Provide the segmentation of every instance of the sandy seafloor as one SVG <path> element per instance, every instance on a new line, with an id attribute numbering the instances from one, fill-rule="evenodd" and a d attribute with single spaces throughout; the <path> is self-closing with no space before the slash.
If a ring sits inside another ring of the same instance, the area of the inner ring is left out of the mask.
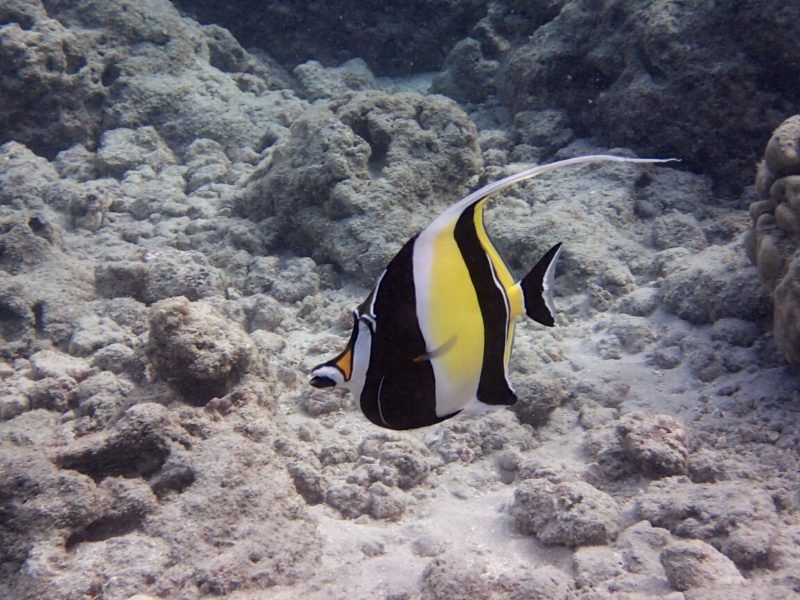
<path id="1" fill-rule="evenodd" d="M 534 149 L 498 106 L 461 105 L 428 94 L 432 75 L 375 79 L 359 61 L 342 70 L 310 64 L 305 74 L 282 72 L 264 56 L 245 55 L 225 36 L 226 49 L 167 73 L 147 71 L 147 52 L 120 41 L 129 80 L 96 132 L 97 146 L 76 144 L 48 160 L 17 140 L 0 147 L 0 331 L 4 348 L 0 366 L 0 522 L 3 598 L 338 598 L 357 599 L 476 598 L 790 598 L 800 594 L 800 376 L 779 353 L 773 337 L 769 298 L 743 248 L 753 187 L 733 197 L 716 194 L 710 178 L 674 164 L 576 166 L 512 188 L 487 207 L 487 227 L 518 276 L 553 242 L 565 244 L 556 282 L 557 327 L 519 321 L 510 373 L 520 399 L 517 406 L 410 432 L 384 431 L 367 422 L 347 393 L 308 387 L 309 370 L 338 351 L 349 335 L 350 311 L 370 291 L 366 285 L 399 244 L 468 190 L 542 160 L 592 153 L 633 154 L 552 126 L 545 110 L 530 127 L 552 152 Z M 49 36 L 83 34 L 65 16 L 62 28 L 36 12 L 32 29 L 3 25 L 4 48 L 12 37 L 41 50 Z M 186 19 L 181 34 L 192 40 L 217 37 Z M 426 111 L 445 115 L 422 129 L 408 125 Z M 373 110 L 369 134 L 351 123 Z M 91 26 L 113 30 L 113 18 L 101 14 Z M 144 9 L 175 18 L 173 11 L 153 2 Z M 241 62 L 218 70 L 220 52 Z M 271 68 L 274 80 L 264 88 L 257 80 Z"/>

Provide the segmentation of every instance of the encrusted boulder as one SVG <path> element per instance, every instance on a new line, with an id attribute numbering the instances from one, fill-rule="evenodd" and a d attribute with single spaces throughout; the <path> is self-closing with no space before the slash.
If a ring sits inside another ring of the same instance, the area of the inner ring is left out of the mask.
<path id="1" fill-rule="evenodd" d="M 800 254 L 800 114 L 787 119 L 775 130 L 766 147 L 764 160 L 759 164 L 756 177 L 756 190 L 759 198 L 749 206 L 752 227 L 746 240 L 746 247 L 749 258 L 756 265 L 760 278 L 771 298 L 773 306 L 773 331 L 779 349 L 788 362 L 800 368 Z"/>
<path id="2" fill-rule="evenodd" d="M 687 471 L 688 445 L 687 436 L 679 421 L 668 415 L 645 415 L 641 413 L 631 413 L 622 417 L 616 429 L 625 452 L 631 461 L 646 473 L 653 473 L 657 475 L 670 475 L 683 474 Z"/>
<path id="3" fill-rule="evenodd" d="M 669 546 L 660 553 L 660 560 L 668 580 L 673 589 L 680 591 L 685 591 L 692 588 L 709 586 L 715 584 L 743 583 L 744 579 L 732 561 L 709 544 L 699 540 L 687 540 Z"/>
<path id="4" fill-rule="evenodd" d="M 522 482 L 515 492 L 511 513 L 519 530 L 524 533 L 533 534 L 545 544 L 552 545 L 557 544 L 572 547 L 607 544 L 615 540 L 622 527 L 622 515 L 615 499 L 584 481 L 573 481 L 554 483 L 545 479 L 530 479 Z"/>
<path id="5" fill-rule="evenodd" d="M 368 285 L 406 241 L 472 185 L 482 166 L 475 125 L 453 101 L 439 96 L 425 96 L 412 92 L 394 94 L 373 91 L 356 93 L 339 100 L 316 105 L 292 124 L 290 134 L 255 171 L 238 203 L 239 211 L 255 220 L 264 220 L 264 226 L 277 230 L 277 240 L 298 253 L 313 257 L 317 263 L 331 263 Z M 375 227 L 376 219 L 380 219 L 382 227 Z"/>
<path id="6" fill-rule="evenodd" d="M 149 332 L 146 350 L 151 366 L 159 375 L 182 391 L 190 401 L 202 403 L 214 397 L 226 394 L 248 369 L 254 354 L 254 345 L 245 332 L 209 304 L 202 302 L 192 303 L 183 296 L 163 300 L 153 305 L 149 313 Z"/>
<path id="7" fill-rule="evenodd" d="M 661 298 L 667 309 L 674 314 L 694 324 L 712 323 L 720 319 L 735 318 L 758 322 L 769 314 L 769 302 L 755 273 L 741 253 L 741 239 L 728 244 L 711 246 L 691 256 L 687 256 L 677 264 L 675 269 L 667 274 L 661 286 Z"/>
<path id="8" fill-rule="evenodd" d="M 686 432 L 678 421 L 669 415 L 647 415 L 637 412 L 624 415 L 616 422 L 592 432 L 588 439 L 587 450 L 593 459 L 589 472 L 606 480 L 616 481 L 637 474 L 641 474 L 656 478 L 687 473 L 689 452 Z"/>
<path id="9" fill-rule="evenodd" d="M 655 526 L 668 529 L 676 536 L 698 539 L 708 542 L 741 567 L 750 568 L 764 564 L 768 559 L 771 547 L 778 530 L 775 504 L 770 496 L 764 489 L 746 481 L 728 481 L 694 484 L 683 476 L 666 478 L 653 482 L 637 496 L 634 510 L 639 518 L 647 519 Z"/>
<path id="10" fill-rule="evenodd" d="M 221 270 L 209 264 L 208 258 L 198 251 L 179 251 L 150 252 L 144 251 L 138 256 L 138 260 L 110 260 L 97 266 L 95 273 L 95 284 L 98 295 L 108 298 L 120 298 L 131 297 L 146 304 L 151 304 L 159 300 L 177 296 L 183 296 L 191 301 L 222 294 L 226 280 Z"/>

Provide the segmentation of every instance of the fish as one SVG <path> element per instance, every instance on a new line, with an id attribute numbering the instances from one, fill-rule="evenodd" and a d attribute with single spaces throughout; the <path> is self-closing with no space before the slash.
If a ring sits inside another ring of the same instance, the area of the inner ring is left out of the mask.
<path id="1" fill-rule="evenodd" d="M 317 388 L 349 388 L 369 422 L 386 429 L 405 430 L 430 426 L 460 414 L 473 414 L 516 403 L 517 398 L 508 375 L 516 319 L 524 315 L 545 326 L 554 327 L 553 282 L 562 242 L 555 243 L 523 278 L 516 281 L 488 236 L 483 221 L 483 208 L 490 198 L 513 184 L 572 165 L 599 162 L 656 163 L 673 159 L 632 158 L 609 155 L 588 155 L 531 167 L 484 186 L 447 208 L 432 223 L 405 243 L 381 273 L 365 300 L 353 310 L 350 339 L 341 353 L 313 368 L 309 384 Z"/>

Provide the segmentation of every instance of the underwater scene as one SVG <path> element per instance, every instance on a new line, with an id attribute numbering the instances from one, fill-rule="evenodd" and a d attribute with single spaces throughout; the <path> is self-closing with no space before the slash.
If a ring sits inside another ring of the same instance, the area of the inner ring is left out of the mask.
<path id="1" fill-rule="evenodd" d="M 207 598 L 301 600 L 779 599 L 800 597 L 800 2 L 654 0 L 337 0 L 298 2 L 287 0 L 0 0 L 0 599 L 194 600 Z"/>

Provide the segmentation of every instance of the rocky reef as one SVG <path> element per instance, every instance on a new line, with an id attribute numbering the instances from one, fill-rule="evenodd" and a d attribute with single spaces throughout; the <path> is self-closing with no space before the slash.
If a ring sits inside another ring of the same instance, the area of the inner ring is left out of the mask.
<path id="1" fill-rule="evenodd" d="M 736 193 L 749 183 L 749 173 L 767 134 L 796 106 L 800 96 L 800 68 L 796 58 L 800 50 L 800 9 L 779 0 L 722 6 L 710 2 L 561 0 L 534 3 L 509 0 L 426 0 L 395 7 L 379 3 L 338 0 L 289 12 L 281 2 L 238 2 L 230 5 L 200 0 L 181 0 L 178 4 L 205 22 L 220 23 L 232 31 L 245 46 L 263 48 L 289 70 L 311 58 L 331 67 L 353 58 L 363 59 L 371 70 L 380 75 L 407 75 L 427 71 L 435 73 L 433 90 L 467 104 L 495 104 L 507 111 L 513 123 L 522 122 L 541 111 L 557 111 L 573 132 L 602 139 L 607 146 L 630 147 L 643 154 L 680 157 L 693 168 L 713 175 L 718 190 Z M 543 139 L 530 140 L 535 148 Z"/>
<path id="2" fill-rule="evenodd" d="M 798 101 L 800 8 L 776 0 L 752 6 L 650 1 L 599 2 L 595 0 L 561 1 L 539 3 L 487 2 L 486 14 L 463 40 L 454 46 L 432 89 L 466 102 L 496 101 L 509 109 L 515 123 L 531 112 L 558 109 L 574 131 L 602 138 L 607 144 L 634 148 L 644 154 L 679 157 L 693 168 L 713 175 L 717 189 L 735 193 L 750 182 L 748 176 L 767 132 L 779 123 Z"/>
<path id="3" fill-rule="evenodd" d="M 720 194 L 723 179 L 752 178 L 754 139 L 762 149 L 797 89 L 773 85 L 797 65 L 767 58 L 797 55 L 793 6 L 756 16 L 752 8 L 669 2 L 424 2 L 383 10 L 374 3 L 314 4 L 292 13 L 285 2 L 244 3 L 8 0 L 0 8 L 0 598 L 200 599 L 454 598 L 789 597 L 800 593 L 800 397 L 798 393 L 797 264 L 798 117 L 789 118 L 771 138 L 755 184 L 738 194 Z M 519 399 L 515 407 L 407 433 L 379 430 L 366 421 L 348 394 L 307 386 L 309 369 L 342 348 L 353 310 L 400 245 L 465 192 L 535 162 L 599 152 L 627 155 L 647 149 L 687 159 L 659 166 L 593 165 L 566 170 L 513 187 L 486 206 L 487 229 L 513 273 L 524 274 L 556 241 L 564 244 L 555 282 L 556 328 L 519 322 L 509 373 Z M 714 27 L 728 24 L 755 33 L 722 40 Z M 423 27 L 402 15 L 421 7 L 435 16 Z M 390 26 L 406 45 L 380 45 Z M 709 45 L 687 43 L 710 28 Z M 720 66 L 700 78 L 703 60 Z M 349 48 L 338 34 L 344 28 L 354 34 Z M 278 26 L 306 19 L 309 29 Z M 247 32 L 233 27 L 244 13 Z"/>

